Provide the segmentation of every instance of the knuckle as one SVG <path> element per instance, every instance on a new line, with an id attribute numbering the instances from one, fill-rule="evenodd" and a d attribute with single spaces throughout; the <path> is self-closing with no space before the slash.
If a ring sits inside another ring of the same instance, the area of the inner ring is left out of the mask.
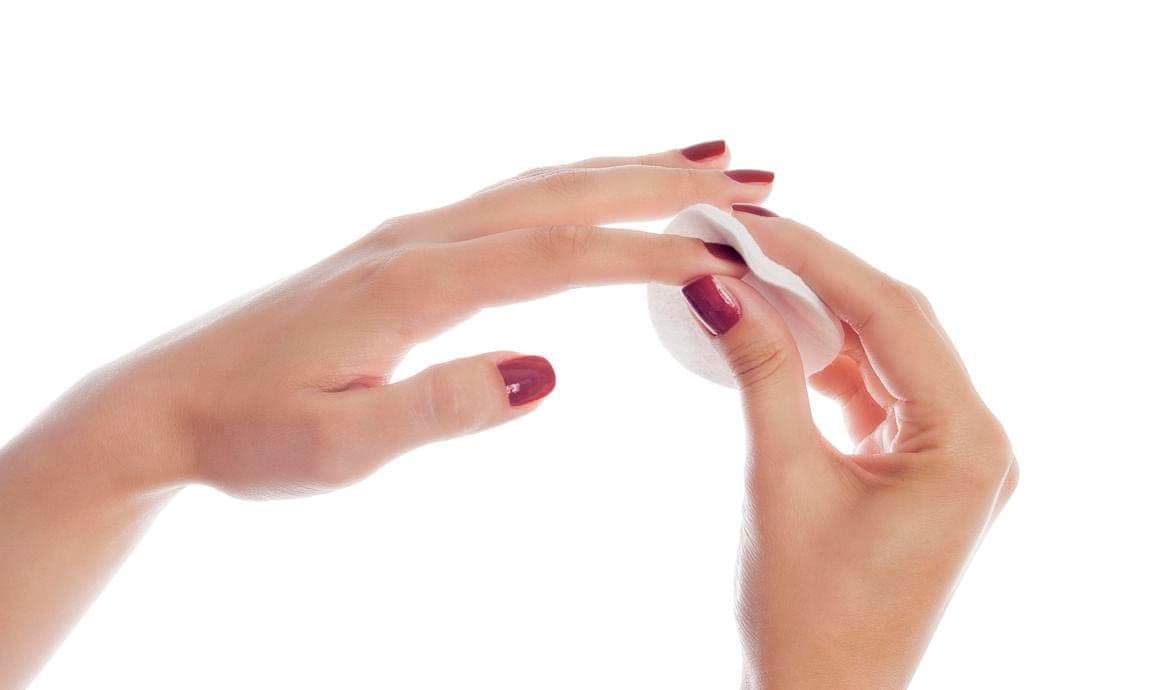
<path id="1" fill-rule="evenodd" d="M 564 200 L 572 200 L 584 197 L 587 193 L 591 184 L 591 176 L 587 171 L 578 169 L 562 169 L 548 172 L 535 178 L 543 191 L 551 196 Z"/>
<path id="2" fill-rule="evenodd" d="M 851 326 L 860 334 L 866 332 L 877 319 L 884 321 L 893 320 L 904 324 L 909 319 L 926 319 L 915 298 L 911 288 L 885 275 L 879 275 L 868 311 L 852 318 Z"/>
<path id="3" fill-rule="evenodd" d="M 575 263 L 590 252 L 597 238 L 596 228 L 585 225 L 568 224 L 549 226 L 541 229 L 537 234 L 541 252 L 546 260 L 553 262 Z"/>
<path id="4" fill-rule="evenodd" d="M 929 300 L 920 289 L 904 282 L 900 282 L 902 289 L 918 307 L 924 311 L 928 311 L 931 307 Z"/>
<path id="5" fill-rule="evenodd" d="M 879 283 L 881 302 L 886 308 L 902 312 L 913 311 L 918 311 L 918 305 L 913 288 L 888 276 L 882 276 Z"/>
<path id="6" fill-rule="evenodd" d="M 774 378 L 790 364 L 791 354 L 790 349 L 782 336 L 777 333 L 741 343 L 730 349 L 728 353 L 728 360 L 730 368 L 744 389 L 760 386 Z"/>
<path id="7" fill-rule="evenodd" d="M 525 180 L 538 178 L 553 174 L 556 170 L 556 168 L 547 166 L 542 166 L 529 169 L 519 174 L 515 179 L 523 179 Z"/>
<path id="8" fill-rule="evenodd" d="M 976 458 L 964 467 L 963 476 L 965 489 L 973 496 L 982 497 L 996 495 L 1000 490 L 1006 480 L 1010 467 L 1008 459 L 999 457 Z"/>
<path id="9" fill-rule="evenodd" d="M 365 238 L 367 245 L 377 251 L 393 251 L 399 248 L 417 229 L 425 224 L 425 213 L 415 213 L 386 220 L 369 232 Z"/>
<path id="10" fill-rule="evenodd" d="M 446 365 L 430 369 L 426 395 L 425 407 L 429 424 L 438 429 L 446 430 L 452 433 L 469 433 L 483 428 L 488 420 L 488 413 L 479 396 L 473 395 L 474 388 L 469 385 L 468 377 L 459 375 Z"/>
<path id="11" fill-rule="evenodd" d="M 442 321 L 467 314 L 460 302 L 459 277 L 450 271 L 433 269 L 441 265 L 446 246 L 422 245 L 379 254 L 366 260 L 353 272 L 354 300 L 357 306 L 366 307 L 373 313 L 384 313 L 388 315 L 386 330 L 403 342 L 413 342 L 418 336 Z"/>
<path id="12" fill-rule="evenodd" d="M 1011 444 L 1003 426 L 995 416 L 987 412 L 984 420 L 980 426 L 979 438 L 982 446 L 988 454 L 1013 459 L 1013 452 Z"/>
<path id="13" fill-rule="evenodd" d="M 766 229 L 767 234 L 756 233 L 756 240 L 768 250 L 772 257 L 793 272 L 801 276 L 806 268 L 806 258 L 808 250 L 818 238 L 817 232 L 792 220 L 785 218 L 766 218 L 761 220 L 760 225 Z"/>
<path id="14" fill-rule="evenodd" d="M 395 285 L 410 284 L 415 281 L 425 286 L 440 273 L 427 270 L 435 260 L 433 256 L 434 250 L 431 246 L 417 246 L 399 249 L 377 255 L 368 260 L 365 265 L 366 280 L 372 289 L 390 291 Z"/>
<path id="15" fill-rule="evenodd" d="M 1008 486 L 1012 481 L 1016 484 L 1018 476 L 1017 466 L 1009 440 L 1002 426 L 993 415 L 987 413 L 980 417 L 974 428 L 969 431 L 970 451 L 961 458 L 957 464 L 961 474 L 959 481 L 971 494 L 978 496 L 995 495 L 1004 490 L 1012 492 L 1014 486 Z"/>

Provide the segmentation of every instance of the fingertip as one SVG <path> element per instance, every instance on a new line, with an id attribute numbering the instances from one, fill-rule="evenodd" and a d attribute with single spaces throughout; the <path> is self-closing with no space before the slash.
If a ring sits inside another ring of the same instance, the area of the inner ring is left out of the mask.
<path id="1" fill-rule="evenodd" d="M 552 393 L 556 385 L 556 377 L 554 369 L 550 362 L 544 357 L 532 355 L 519 355 L 503 359 L 497 363 L 497 368 L 502 378 L 509 405 L 514 408 L 526 406 L 541 400 Z"/>
<path id="2" fill-rule="evenodd" d="M 722 336 L 734 327 L 742 318 L 742 309 L 740 303 L 731 292 L 729 287 L 720 281 L 717 276 L 708 275 L 697 278 L 683 287 L 681 291 L 689 306 L 703 327 L 713 336 Z"/>
<path id="3" fill-rule="evenodd" d="M 749 272 L 749 267 L 745 260 L 736 248 L 728 244 L 716 242 L 709 242 L 703 241 L 704 247 L 709 254 L 720 262 L 719 266 L 714 272 L 741 278 Z"/>
<path id="4" fill-rule="evenodd" d="M 778 310 L 763 295 L 740 279 L 723 276 L 715 276 L 717 280 L 725 291 L 740 305 L 741 317 L 736 325 L 745 329 L 752 329 L 758 332 L 769 332 L 787 340 L 793 341 L 790 331 Z"/>
<path id="5" fill-rule="evenodd" d="M 719 139 L 691 145 L 678 150 L 677 153 L 690 164 L 701 166 L 714 166 L 723 162 L 729 158 L 729 151 L 725 140 Z"/>
<path id="6" fill-rule="evenodd" d="M 778 214 L 768 209 L 754 204 L 742 203 L 735 203 L 731 206 L 733 214 L 743 214 L 761 217 L 778 217 Z"/>
<path id="7" fill-rule="evenodd" d="M 732 207 L 736 204 L 747 205 L 758 205 L 767 199 L 773 189 L 775 174 L 771 171 L 751 169 L 738 169 L 734 170 L 724 170 L 720 173 L 724 179 L 724 185 L 730 197 L 728 207 Z"/>
<path id="8" fill-rule="evenodd" d="M 728 244 L 715 242 L 706 242 L 705 240 L 704 245 L 709 253 L 713 256 L 721 260 L 743 266 L 746 266 L 746 262 L 738 251 L 732 246 Z"/>
<path id="9" fill-rule="evenodd" d="M 737 169 L 724 171 L 724 175 L 738 183 L 748 185 L 764 186 L 773 184 L 775 177 L 775 173 L 771 171 L 755 169 Z"/>

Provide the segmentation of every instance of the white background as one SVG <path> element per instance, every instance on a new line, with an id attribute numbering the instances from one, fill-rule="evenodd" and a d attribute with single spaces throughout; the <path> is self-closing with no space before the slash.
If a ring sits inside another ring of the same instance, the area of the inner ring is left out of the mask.
<path id="1" fill-rule="evenodd" d="M 609 3 L 323 4 L 5 2 L 0 13 L 0 438 L 10 437 L 84 372 L 224 301 L 308 265 L 390 216 L 448 202 L 528 167 L 597 155 L 642 153 L 725 136 L 739 166 L 772 169 L 779 175 L 769 207 L 816 227 L 930 296 L 990 404 L 1005 423 L 1022 465 L 1022 485 L 965 576 L 915 681 L 916 688 L 1145 687 L 1148 608 L 1146 400 L 1145 309 L 1148 164 L 1147 27 L 1135 3 L 996 2 L 950 3 Z M 647 322 L 642 286 L 587 290 L 484 314 L 411 355 L 401 376 L 443 359 L 502 348 L 544 354 L 558 369 L 559 389 L 537 413 L 492 432 L 411 453 L 355 488 L 299 502 L 243 503 L 202 488 L 187 489 L 169 508 L 42 674 L 34 688 L 737 687 L 740 660 L 732 614 L 732 578 L 740 509 L 742 429 L 737 397 L 680 369 L 659 347 Z M 836 412 L 820 401 L 819 422 L 839 440 Z"/>

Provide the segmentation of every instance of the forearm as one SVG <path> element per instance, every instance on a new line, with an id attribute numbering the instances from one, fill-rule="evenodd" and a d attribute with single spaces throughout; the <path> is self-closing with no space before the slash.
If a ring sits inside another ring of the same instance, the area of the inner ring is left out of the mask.
<path id="1" fill-rule="evenodd" d="M 140 420 L 125 412 L 133 403 L 109 392 L 80 389 L 68 395 L 32 427 L 0 452 L 0 688 L 17 688 L 28 682 L 124 559 L 157 511 L 165 504 L 175 489 L 152 481 L 139 470 L 152 462 L 151 454 L 162 453 L 150 432 L 141 435 L 135 426 Z"/>
<path id="2" fill-rule="evenodd" d="M 907 687 L 914 672 L 914 663 L 908 663 L 900 659 L 893 660 L 887 665 L 870 658 L 860 659 L 850 652 L 832 651 L 817 657 L 806 654 L 798 655 L 794 658 L 774 658 L 769 664 L 759 660 L 745 660 L 741 690 L 818 690 L 826 688 L 866 688 L 876 690 L 899 690 Z"/>
<path id="3" fill-rule="evenodd" d="M 844 607 L 832 620 L 822 620 L 813 609 L 810 614 L 812 620 L 765 626 L 765 632 L 752 638 L 744 648 L 744 670 L 742 690 L 791 690 L 858 687 L 879 690 L 897 690 L 908 686 L 924 645 L 901 629 L 893 629 L 888 619 L 860 620 L 858 625 L 844 624 L 851 609 Z M 907 620 L 908 627 L 914 627 L 914 622 Z"/>

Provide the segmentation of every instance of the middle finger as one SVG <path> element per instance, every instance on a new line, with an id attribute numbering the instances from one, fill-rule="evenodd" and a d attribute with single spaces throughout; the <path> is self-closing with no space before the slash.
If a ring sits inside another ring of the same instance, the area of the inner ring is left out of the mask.
<path id="1" fill-rule="evenodd" d="M 732 204 L 761 202 L 770 192 L 774 177 L 773 172 L 757 170 L 722 170 L 675 168 L 651 165 L 624 165 L 613 167 L 588 169 L 562 168 L 534 177 L 521 179 L 486 191 L 428 214 L 429 226 L 436 226 L 436 241 L 458 241 L 518 228 L 569 224 L 594 225 L 654 219 L 669 216 L 693 204 L 708 203 L 723 208 Z"/>

